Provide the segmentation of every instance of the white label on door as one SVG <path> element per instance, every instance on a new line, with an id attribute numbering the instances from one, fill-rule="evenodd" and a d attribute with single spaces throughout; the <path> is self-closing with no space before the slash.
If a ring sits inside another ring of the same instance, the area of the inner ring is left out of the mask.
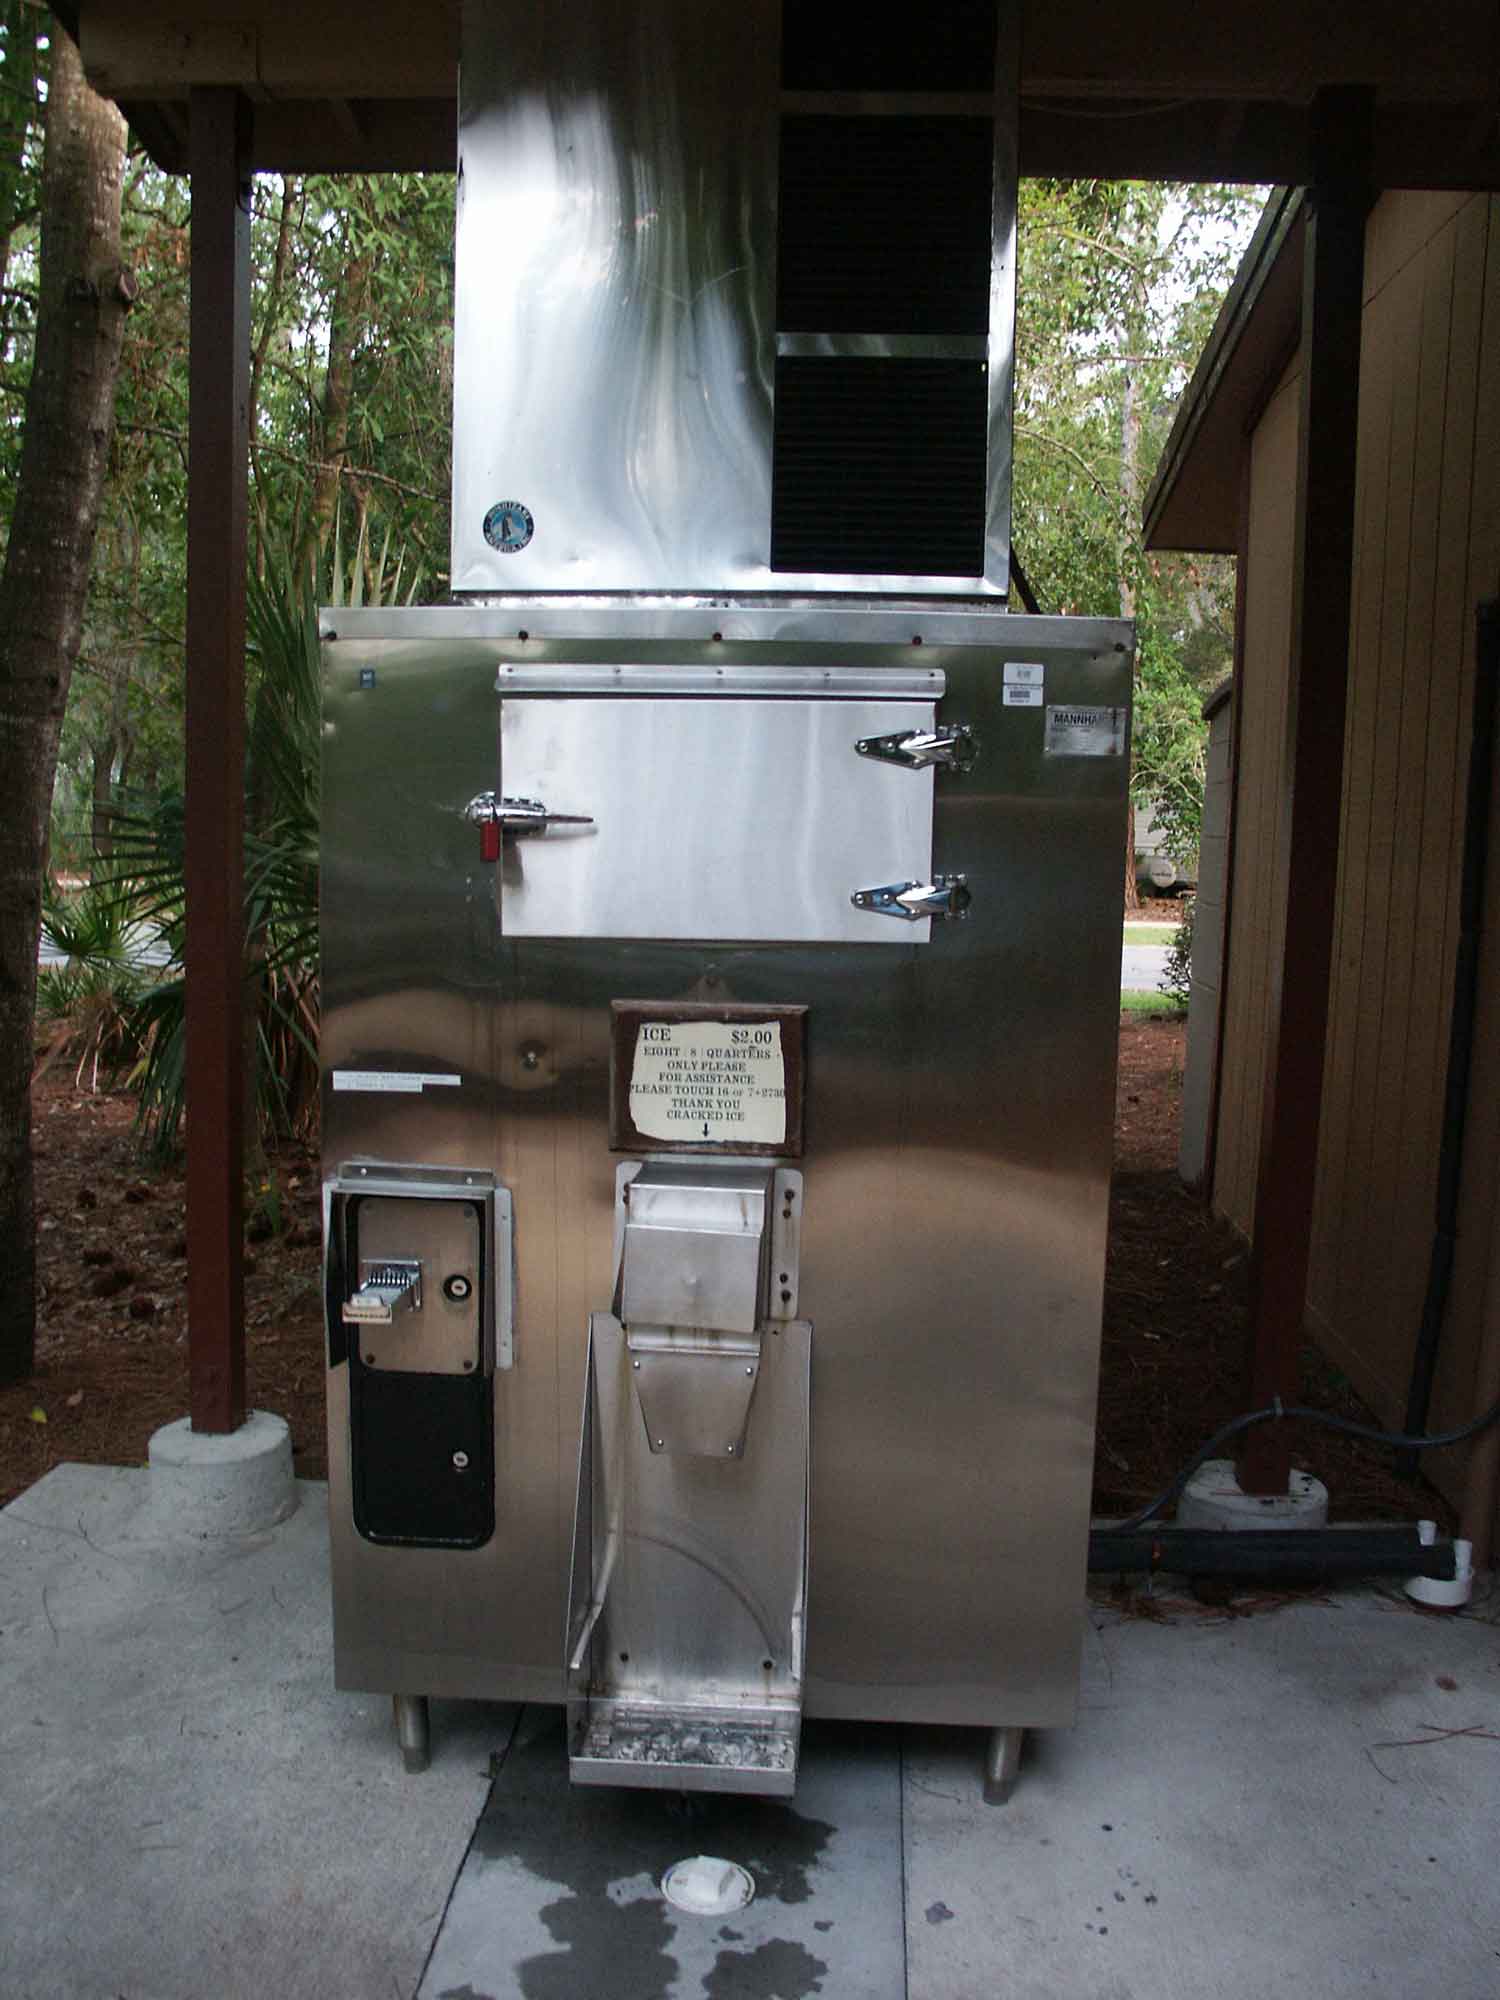
<path id="1" fill-rule="evenodd" d="M 639 1134 L 664 1140 L 780 1144 L 786 1139 L 785 1072 L 780 1023 L 645 1022 L 640 1026 L 631 1072 L 629 1098 L 630 1119 Z"/>
<path id="2" fill-rule="evenodd" d="M 366 1092 L 408 1094 L 419 1094 L 427 1087 L 458 1087 L 463 1080 L 457 1074 L 350 1070 L 335 1070 L 330 1074 L 334 1092 Z"/>
<path id="3" fill-rule="evenodd" d="M 1124 753 L 1126 712 L 1124 707 L 1049 705 L 1046 710 L 1043 754 L 1075 756 L 1118 756 Z"/>
<path id="4" fill-rule="evenodd" d="M 1044 690 L 1039 686 L 1015 685 L 1006 685 L 1003 689 L 1003 706 L 1008 707 L 1042 707 L 1044 702 Z"/>
<path id="5" fill-rule="evenodd" d="M 1003 683 L 1007 689 L 1014 686 L 1033 688 L 1043 687 L 1045 673 L 1044 664 L 1006 661 L 1003 668 Z"/>

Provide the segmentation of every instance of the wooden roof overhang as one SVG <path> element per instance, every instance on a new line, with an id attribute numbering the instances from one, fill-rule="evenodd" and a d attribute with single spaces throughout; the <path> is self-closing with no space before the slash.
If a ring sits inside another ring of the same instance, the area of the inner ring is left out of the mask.
<path id="1" fill-rule="evenodd" d="M 1317 6 L 1271 8 L 1250 0 L 1016 0 L 1020 18 L 1022 171 L 1032 175 L 1301 183 L 1311 179 L 1311 100 L 1318 89 L 1348 83 L 1374 92 L 1373 177 L 1377 185 L 1500 187 L 1500 13 L 1490 0 L 1446 0 L 1438 28 L 1431 14 L 1393 0 L 1320 0 Z M 57 11 L 78 37 L 91 83 L 118 101 L 156 162 L 174 172 L 187 165 L 187 98 L 193 85 L 234 85 L 252 105 L 251 162 L 256 169 L 296 171 L 447 169 L 454 164 L 460 5 L 454 0 L 414 7 L 406 0 L 230 0 L 75 0 Z"/>
<path id="2" fill-rule="evenodd" d="M 1305 201 L 1300 189 L 1274 190 L 1200 357 L 1159 460 L 1144 505 L 1145 540 L 1148 548 L 1235 553 L 1239 544 L 1240 470 L 1250 435 L 1268 396 L 1296 351 L 1301 325 Z"/>

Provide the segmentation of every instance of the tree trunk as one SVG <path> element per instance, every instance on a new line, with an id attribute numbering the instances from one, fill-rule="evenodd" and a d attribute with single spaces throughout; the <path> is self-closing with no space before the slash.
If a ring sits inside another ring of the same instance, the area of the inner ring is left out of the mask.
<path id="1" fill-rule="evenodd" d="M 35 1268 L 30 1089 L 40 904 L 58 739 L 81 626 L 113 419 L 113 401 L 125 316 L 135 285 L 120 263 L 120 193 L 126 127 L 114 107 L 88 89 L 76 46 L 54 21 L 43 174 L 39 308 L 24 439 L 10 538 L 0 582 L 0 1382 L 24 1379 L 34 1366 Z"/>
<path id="2" fill-rule="evenodd" d="M 368 322 L 371 262 L 368 256 L 351 257 L 340 274 L 330 309 L 328 360 L 320 414 L 320 452 L 305 529 L 296 558 L 295 569 L 318 561 L 329 540 L 336 511 L 347 452 L 353 385 L 353 359 Z"/>
<path id="3" fill-rule="evenodd" d="M 296 176 L 283 174 L 276 245 L 263 303 L 261 328 L 252 350 L 248 430 L 256 542 L 255 574 L 263 580 L 267 561 L 265 507 L 259 447 L 259 409 L 262 381 L 270 347 L 281 323 L 282 301 L 290 258 L 293 229 L 293 208 L 300 198 L 300 185 Z"/>

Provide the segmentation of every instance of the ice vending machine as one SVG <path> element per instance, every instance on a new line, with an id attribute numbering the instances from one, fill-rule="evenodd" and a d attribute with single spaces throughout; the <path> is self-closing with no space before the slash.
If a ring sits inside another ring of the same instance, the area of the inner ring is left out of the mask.
<path id="1" fill-rule="evenodd" d="M 464 11 L 455 371 L 453 601 L 427 610 L 325 613 L 322 909 L 326 1262 L 336 1667 L 340 1686 L 390 1692 L 414 1763 L 432 1694 L 567 1703 L 572 1777 L 581 1782 L 790 1792 L 803 1714 L 987 1726 L 1003 1766 L 1024 1728 L 1072 1719 L 1080 1648 L 1113 1095 L 1132 642 L 1128 624 L 1010 614 L 1008 524 L 1014 217 L 1014 51 L 989 8 L 953 9 L 946 39 L 915 54 L 862 41 L 856 10 L 591 1 L 504 18 L 477 1 Z"/>

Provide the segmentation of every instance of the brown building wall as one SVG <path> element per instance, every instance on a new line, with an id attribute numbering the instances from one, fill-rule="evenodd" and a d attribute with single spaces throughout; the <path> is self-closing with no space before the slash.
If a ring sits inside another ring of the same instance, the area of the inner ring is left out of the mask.
<path id="1" fill-rule="evenodd" d="M 1452 982 L 1474 662 L 1473 605 L 1500 590 L 1500 200 L 1482 195 L 1386 194 L 1372 213 L 1367 239 L 1353 625 L 1338 916 L 1309 1299 L 1310 1323 L 1323 1347 L 1386 1421 L 1401 1418 L 1431 1239 Z M 1282 922 L 1274 886 L 1289 628 L 1298 379 L 1294 363 L 1269 402 L 1253 436 L 1229 993 L 1214 1186 L 1217 1205 L 1244 1230 L 1252 1229 L 1271 961 Z M 1452 1422 L 1472 1412 L 1482 1324 L 1500 1305 L 1490 1294 L 1500 1176 L 1500 833 L 1496 833 L 1479 1048 L 1471 1100 L 1460 1245 L 1433 1421 Z M 1463 1454 L 1455 1452 L 1443 1471 L 1445 1485 L 1461 1479 Z"/>

